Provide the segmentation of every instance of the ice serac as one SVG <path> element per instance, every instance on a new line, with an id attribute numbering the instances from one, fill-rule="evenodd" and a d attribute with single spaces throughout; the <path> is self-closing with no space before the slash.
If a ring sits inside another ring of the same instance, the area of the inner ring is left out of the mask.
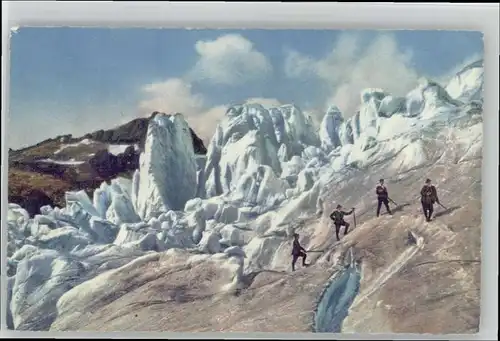
<path id="1" fill-rule="evenodd" d="M 300 155 L 306 146 L 313 146 L 320 147 L 321 142 L 309 117 L 299 108 L 295 105 L 283 105 L 273 110 L 276 116 L 279 112 L 283 118 L 284 132 L 282 133 L 286 135 L 285 140 L 287 145 L 288 157 L 290 158 L 295 155 Z"/>
<path id="2" fill-rule="evenodd" d="M 281 163 L 296 155 L 300 155 L 309 146 L 320 147 L 320 140 L 309 118 L 296 106 L 288 105 L 272 108 L 268 110 L 257 103 L 230 107 L 223 121 L 219 124 L 209 145 L 205 172 L 205 189 L 207 197 L 230 193 L 239 180 L 248 170 L 255 171 L 258 166 L 269 166 L 278 177 L 282 173 Z"/>
<path id="3" fill-rule="evenodd" d="M 259 205 L 267 209 L 271 208 L 285 199 L 285 192 L 289 187 L 288 183 L 284 180 L 277 178 L 271 167 L 262 165 L 254 169 L 248 171 L 240 177 L 239 181 L 235 184 L 235 189 L 231 197 L 232 201 L 238 202 L 245 205 L 250 206 Z"/>
<path id="4" fill-rule="evenodd" d="M 286 129 L 285 119 L 281 111 L 277 108 L 272 108 L 268 110 L 270 114 L 272 119 L 275 131 L 276 140 L 279 145 L 285 145 L 285 147 L 288 143 L 288 138 L 287 134 Z"/>
<path id="5" fill-rule="evenodd" d="M 381 122 L 378 111 L 382 101 L 387 95 L 383 90 L 379 89 L 365 89 L 361 94 L 361 104 L 359 114 L 359 124 L 360 136 L 364 135 L 365 138 L 372 137 L 376 136 Z"/>
<path id="6" fill-rule="evenodd" d="M 331 106 L 327 111 L 321 123 L 319 131 L 319 136 L 321 140 L 321 145 L 323 149 L 328 151 L 336 148 L 342 145 L 342 142 L 340 136 L 340 129 L 344 120 L 339 108 L 335 106 Z"/>
<path id="7" fill-rule="evenodd" d="M 446 87 L 446 90 L 452 98 L 463 102 L 478 101 L 482 102 L 482 95 L 484 83 L 484 71 L 483 60 L 479 60 L 468 65 L 454 76 L 449 82 Z"/>
<path id="8" fill-rule="evenodd" d="M 100 187 L 95 190 L 93 196 L 93 204 L 96 209 L 98 213 L 100 218 L 104 218 L 106 217 L 106 213 L 108 209 L 111 204 L 111 198 L 109 194 L 107 182 L 103 182 Z"/>
<path id="9" fill-rule="evenodd" d="M 120 178 L 116 178 L 111 181 L 111 185 L 106 188 L 110 199 L 110 204 L 106 211 L 106 219 L 111 222 L 118 225 L 125 223 L 136 223 L 140 221 L 140 217 L 136 214 L 134 206 L 132 202 L 131 195 L 133 185 L 128 179 Z"/>
<path id="10" fill-rule="evenodd" d="M 71 205 L 72 204 L 76 204 L 89 214 L 93 216 L 99 216 L 99 213 L 94 206 L 87 194 L 84 190 L 80 190 L 82 191 L 74 192 L 66 192 L 65 197 L 66 201 L 66 205 L 67 207 Z"/>
<path id="11" fill-rule="evenodd" d="M 140 157 L 140 165 L 138 177 L 135 181 L 139 181 L 137 188 L 136 206 L 139 216 L 144 220 L 155 217 L 170 210 L 182 210 L 186 202 L 197 194 L 197 167 L 189 127 L 181 114 L 170 115 L 164 114 L 158 114 L 150 120 L 146 138 L 144 151 Z"/>
<path id="12" fill-rule="evenodd" d="M 354 137 L 352 125 L 353 118 L 351 117 L 343 122 L 343 123 L 339 128 L 339 136 L 340 142 L 342 146 L 348 145 L 354 143 Z"/>
<path id="13" fill-rule="evenodd" d="M 407 116 L 412 117 L 419 117 L 422 119 L 430 119 L 441 116 L 451 116 L 457 113 L 463 103 L 452 98 L 444 88 L 436 82 L 425 78 L 421 78 L 419 86 L 408 94 L 406 103 L 407 111 Z"/>
<path id="14" fill-rule="evenodd" d="M 389 95 L 382 99 L 378 111 L 380 117 L 384 117 L 389 118 L 396 114 L 404 114 L 406 111 L 406 98 L 402 97 L 396 97 Z"/>
<path id="15" fill-rule="evenodd" d="M 254 169 L 260 165 L 266 165 L 270 167 L 277 173 L 282 172 L 278 156 L 278 148 L 272 120 L 268 111 L 258 104 L 252 104 L 237 107 L 233 107 L 229 109 L 224 120 L 217 127 L 216 132 L 209 145 L 205 173 L 206 184 L 205 189 L 208 197 L 230 192 L 241 176 L 249 169 Z"/>
<path id="16" fill-rule="evenodd" d="M 132 180 L 131 197 L 131 201 L 135 211 L 137 212 L 137 202 L 139 190 L 140 180 L 140 173 L 139 169 L 136 169 L 133 175 Z"/>

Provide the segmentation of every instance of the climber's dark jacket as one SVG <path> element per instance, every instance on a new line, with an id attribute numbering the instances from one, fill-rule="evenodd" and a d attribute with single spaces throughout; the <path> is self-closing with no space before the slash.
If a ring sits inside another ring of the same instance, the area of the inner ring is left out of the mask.
<path id="1" fill-rule="evenodd" d="M 293 243 L 292 251 L 292 255 L 299 255 L 302 253 L 300 252 L 305 252 L 305 250 L 300 244 L 298 240 L 294 240 Z"/>
<path id="2" fill-rule="evenodd" d="M 330 216 L 330 219 L 332 219 L 334 223 L 334 224 L 338 224 L 340 225 L 344 223 L 344 216 L 352 214 L 354 210 L 349 211 L 351 212 L 347 212 L 340 210 L 334 210 Z"/>
<path id="3" fill-rule="evenodd" d="M 389 195 L 386 187 L 382 185 L 378 185 L 376 188 L 376 192 L 378 199 L 387 199 Z"/>
<path id="4" fill-rule="evenodd" d="M 436 188 L 432 185 L 424 185 L 421 190 L 420 192 L 421 196 L 421 201 L 422 203 L 427 205 L 431 205 L 435 203 L 439 203 L 439 201 Z"/>

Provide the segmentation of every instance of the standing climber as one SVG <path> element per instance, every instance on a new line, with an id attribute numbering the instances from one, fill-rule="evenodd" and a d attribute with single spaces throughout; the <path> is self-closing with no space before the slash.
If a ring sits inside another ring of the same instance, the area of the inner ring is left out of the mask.
<path id="1" fill-rule="evenodd" d="M 379 181 L 379 185 L 377 185 L 376 190 L 377 198 L 378 202 L 376 215 L 379 217 L 382 204 L 384 204 L 388 214 L 392 215 L 392 213 L 389 206 L 389 197 L 388 193 L 387 188 L 384 184 L 384 179 L 380 179 Z"/>
<path id="2" fill-rule="evenodd" d="M 294 239 L 292 247 L 292 271 L 295 271 L 295 264 L 299 257 L 302 257 L 302 264 L 303 266 L 307 266 L 306 261 L 306 251 L 300 244 L 298 238 L 299 240 L 299 235 L 296 233 L 294 233 Z"/>
<path id="3" fill-rule="evenodd" d="M 338 242 L 340 239 L 339 237 L 340 227 L 345 225 L 344 236 L 348 233 L 348 231 L 350 224 L 345 221 L 344 218 L 345 215 L 349 215 L 353 213 L 355 209 L 353 207 L 350 212 L 346 212 L 342 210 L 342 206 L 341 205 L 337 205 L 336 210 L 333 211 L 330 216 L 330 219 L 332 219 L 334 223 L 336 231 L 336 237 Z"/>
<path id="4" fill-rule="evenodd" d="M 433 207 L 434 203 L 439 203 L 439 199 L 437 195 L 437 191 L 434 185 L 432 185 L 430 179 L 426 179 L 425 184 L 422 188 L 420 193 L 421 197 L 422 208 L 427 222 L 430 222 L 434 210 Z"/>

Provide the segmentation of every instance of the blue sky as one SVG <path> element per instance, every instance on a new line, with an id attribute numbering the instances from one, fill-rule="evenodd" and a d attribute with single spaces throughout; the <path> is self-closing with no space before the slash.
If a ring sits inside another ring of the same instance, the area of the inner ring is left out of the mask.
<path id="1" fill-rule="evenodd" d="M 398 95 L 403 95 L 414 87 L 419 77 L 426 76 L 443 82 L 461 66 L 482 56 L 483 50 L 482 34 L 478 32 L 450 31 L 342 31 L 320 30 L 206 30 L 148 29 L 45 28 L 20 28 L 11 38 L 10 108 L 8 146 L 15 148 L 32 144 L 49 137 L 69 133 L 79 136 L 87 132 L 120 124 L 153 111 L 178 111 L 184 113 L 189 123 L 205 140 L 209 138 L 228 105 L 250 101 L 262 102 L 265 106 L 292 103 L 312 112 L 321 120 L 321 112 L 334 103 L 348 116 L 355 110 L 359 100 L 359 92 L 365 87 L 379 87 Z"/>

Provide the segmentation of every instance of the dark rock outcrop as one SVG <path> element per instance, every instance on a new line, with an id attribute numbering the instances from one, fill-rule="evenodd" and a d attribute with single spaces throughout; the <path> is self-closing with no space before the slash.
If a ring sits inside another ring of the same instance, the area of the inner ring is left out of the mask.
<path id="1" fill-rule="evenodd" d="M 40 214 L 40 207 L 47 205 L 55 206 L 54 201 L 46 194 L 42 191 L 35 188 L 30 190 L 25 191 L 22 195 L 14 196 L 9 196 L 9 203 L 15 203 L 27 210 L 31 217 L 37 214 Z"/>
<path id="2" fill-rule="evenodd" d="M 207 153 L 207 149 L 204 145 L 203 141 L 196 135 L 194 131 L 190 128 L 190 131 L 193 142 L 193 146 L 195 154 L 205 155 Z"/>
<path id="3" fill-rule="evenodd" d="M 64 204 L 64 192 L 68 190 L 84 190 L 90 195 L 104 181 L 108 181 L 118 176 L 129 177 L 139 166 L 139 160 L 140 154 L 143 150 L 149 122 L 158 112 L 154 112 L 148 117 L 135 119 L 114 129 L 98 130 L 80 137 L 74 137 L 70 134 L 62 135 L 47 139 L 31 146 L 17 150 L 9 149 L 9 202 L 16 203 L 25 208 L 31 215 L 38 214 L 40 206 L 46 205 L 57 206 Z M 207 150 L 202 141 L 190 127 L 190 130 L 195 154 L 206 154 Z M 112 145 L 129 145 L 124 152 L 116 155 L 109 152 L 107 146 Z M 78 143 L 85 139 L 89 139 L 98 143 L 86 144 L 79 148 L 60 149 L 64 145 Z M 83 162 L 77 163 L 57 163 L 69 160 L 78 160 Z"/>
<path id="4" fill-rule="evenodd" d="M 100 130 L 87 134 L 82 138 L 86 138 L 103 143 L 116 144 L 138 144 L 141 150 L 143 150 L 148 127 L 149 121 L 160 112 L 153 112 L 149 118 L 138 118 L 116 128 L 108 130 Z M 193 147 L 196 154 L 206 154 L 207 150 L 202 141 L 190 127 L 190 131 L 193 143 Z"/>
<path id="5" fill-rule="evenodd" d="M 28 172 L 33 172 L 43 174 L 48 174 L 57 177 L 62 177 L 69 167 L 68 165 L 63 165 L 55 163 L 47 162 L 38 162 L 35 160 L 30 160 L 26 161 L 11 161 L 8 167 L 17 169 Z"/>
<path id="6" fill-rule="evenodd" d="M 125 152 L 117 155 L 113 155 L 106 150 L 102 150 L 98 152 L 89 160 L 89 164 L 93 172 L 98 176 L 104 179 L 109 179 L 119 174 L 137 169 L 139 165 L 139 152 L 135 150 L 132 145 L 125 150 Z"/>
<path id="7" fill-rule="evenodd" d="M 84 138 L 92 139 L 92 140 L 104 143 L 115 144 L 131 144 L 138 143 L 142 150 L 149 122 L 149 118 L 138 118 L 116 128 L 108 130 L 99 130 L 85 135 Z"/>

